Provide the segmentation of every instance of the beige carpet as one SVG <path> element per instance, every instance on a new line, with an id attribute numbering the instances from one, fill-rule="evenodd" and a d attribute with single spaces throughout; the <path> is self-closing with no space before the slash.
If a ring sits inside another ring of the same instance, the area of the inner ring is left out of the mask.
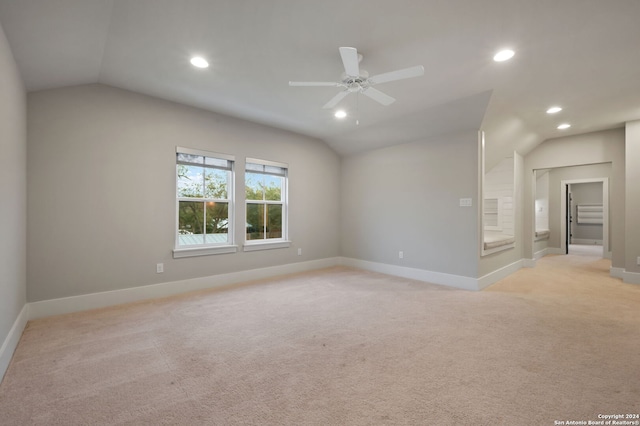
<path id="1" fill-rule="evenodd" d="M 0 423 L 4 425 L 172 424 L 251 425 L 554 425 L 554 420 L 598 420 L 598 414 L 640 413 L 640 288 L 608 277 L 609 261 L 587 256 L 547 256 L 533 269 L 524 269 L 483 292 L 468 292 L 341 267 L 258 282 L 221 291 L 211 291 L 29 322 L 0 389 Z"/>

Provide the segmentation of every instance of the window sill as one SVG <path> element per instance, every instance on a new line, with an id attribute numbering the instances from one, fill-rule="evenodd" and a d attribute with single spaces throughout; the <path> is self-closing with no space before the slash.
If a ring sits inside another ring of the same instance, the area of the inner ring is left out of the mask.
<path id="1" fill-rule="evenodd" d="M 234 245 L 225 245 L 223 246 L 202 247 L 190 248 L 182 248 L 173 250 L 173 258 L 181 258 L 212 255 L 220 254 L 233 253 L 237 252 L 238 247 Z"/>
<path id="2" fill-rule="evenodd" d="M 494 247 L 495 248 L 485 249 L 483 248 L 481 255 L 482 256 L 484 256 L 492 254 L 511 249 L 515 248 L 515 243 L 511 243 L 500 246 Z"/>
<path id="3" fill-rule="evenodd" d="M 268 242 L 246 243 L 243 246 L 243 251 L 247 252 L 254 251 L 264 250 L 285 248 L 289 248 L 291 244 L 291 241 L 285 241 L 279 240 L 281 241 Z"/>

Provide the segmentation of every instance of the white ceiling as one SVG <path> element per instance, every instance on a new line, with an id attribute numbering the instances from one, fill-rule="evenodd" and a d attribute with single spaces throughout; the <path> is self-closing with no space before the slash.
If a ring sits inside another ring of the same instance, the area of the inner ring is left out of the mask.
<path id="1" fill-rule="evenodd" d="M 497 158 L 515 148 L 524 153 L 547 138 L 621 126 L 626 121 L 640 118 L 640 0 L 625 0 L 283 0 L 0 0 L 0 20 L 29 91 L 90 83 L 102 83 L 318 137 L 343 154 L 405 142 L 456 131 L 486 129 L 488 146 Z M 377 88 L 398 99 L 391 106 L 383 106 L 364 96 L 349 95 L 339 106 L 347 110 L 351 116 L 341 122 L 333 117 L 333 111 L 320 108 L 339 90 L 331 87 L 288 87 L 288 81 L 338 81 L 343 70 L 338 50 L 339 46 L 355 46 L 364 57 L 360 66 L 372 75 L 416 65 L 425 65 L 425 77 L 380 84 Z M 513 47 L 517 56 L 505 63 L 492 62 L 492 55 L 501 47 Z M 212 66 L 205 70 L 193 68 L 188 60 L 196 54 L 206 57 Z M 547 116 L 545 108 L 557 104 L 566 108 L 556 116 Z M 570 130 L 558 131 L 555 126 L 564 121 L 573 124 Z"/>

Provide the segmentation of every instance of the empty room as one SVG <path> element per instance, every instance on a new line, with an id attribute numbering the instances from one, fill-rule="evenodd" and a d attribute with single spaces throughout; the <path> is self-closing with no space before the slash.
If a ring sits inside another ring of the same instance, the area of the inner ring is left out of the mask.
<path id="1" fill-rule="evenodd" d="M 337 1 L 105 0 L 0 0 L 0 220 L 0 423 L 10 425 L 433 425 L 640 425 L 640 24 L 638 0 Z"/>

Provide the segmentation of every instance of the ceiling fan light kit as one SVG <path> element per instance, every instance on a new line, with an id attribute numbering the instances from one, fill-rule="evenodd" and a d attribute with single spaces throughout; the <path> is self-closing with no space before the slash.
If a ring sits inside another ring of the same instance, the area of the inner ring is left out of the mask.
<path id="1" fill-rule="evenodd" d="M 359 63 L 362 59 L 362 55 L 358 53 L 356 48 L 350 47 L 340 47 L 339 50 L 345 71 L 342 76 L 341 80 L 336 82 L 302 82 L 290 81 L 289 86 L 322 87 L 338 87 L 343 89 L 324 105 L 322 109 L 330 109 L 334 107 L 348 95 L 351 93 L 360 93 L 385 106 L 395 102 L 394 98 L 373 87 L 374 85 L 409 78 L 418 77 L 424 75 L 424 67 L 421 65 L 380 74 L 370 77 L 368 72 L 360 69 Z"/>

